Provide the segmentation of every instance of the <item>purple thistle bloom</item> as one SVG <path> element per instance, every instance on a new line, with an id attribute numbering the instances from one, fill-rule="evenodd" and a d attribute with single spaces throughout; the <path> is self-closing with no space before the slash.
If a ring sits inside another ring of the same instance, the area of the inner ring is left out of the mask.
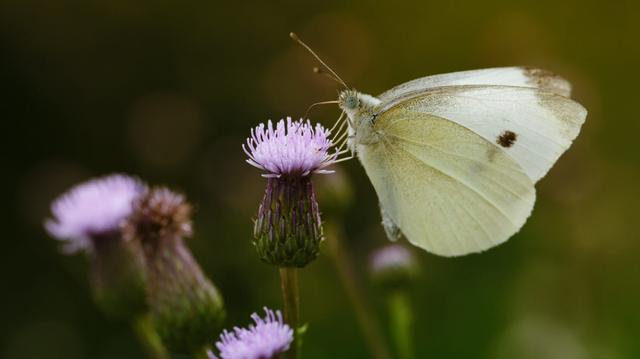
<path id="1" fill-rule="evenodd" d="M 397 244 L 391 244 L 375 251 L 370 258 L 370 267 L 374 280 L 384 287 L 395 288 L 406 286 L 418 273 L 418 265 L 412 253 L 404 246 Z"/>
<path id="2" fill-rule="evenodd" d="M 294 332 L 288 325 L 283 322 L 281 311 L 272 312 L 274 311 L 264 308 L 266 314 L 264 318 L 259 317 L 255 312 L 251 317 L 256 324 L 249 325 L 248 329 L 235 327 L 232 332 L 226 330 L 221 334 L 220 339 L 216 344 L 222 359 L 271 359 L 288 350 L 293 340 Z M 215 358 L 214 354 L 209 354 L 210 358 Z"/>
<path id="3" fill-rule="evenodd" d="M 127 320 L 146 310 L 144 290 L 145 280 L 143 259 L 140 247 L 134 243 L 124 241 L 122 237 L 121 226 L 132 212 L 134 202 L 146 189 L 146 185 L 134 178 L 125 175 L 116 174 L 90 180 L 75 186 L 57 198 L 51 205 L 52 218 L 46 220 L 45 227 L 51 236 L 64 242 L 64 252 L 73 253 L 82 250 L 86 252 L 90 267 L 90 283 L 94 299 L 106 315 Z"/>
<path id="4" fill-rule="evenodd" d="M 306 176 L 312 173 L 333 173 L 323 169 L 335 162 L 338 156 L 337 152 L 330 154 L 329 150 L 333 143 L 329 138 L 330 132 L 318 123 L 314 128 L 309 121 L 293 121 L 288 117 L 286 121 L 282 120 L 278 121 L 275 128 L 270 120 L 267 125 L 261 124 L 251 131 L 251 137 L 247 139 L 246 147 L 243 143 L 243 149 L 249 158 L 246 162 L 268 173 L 262 176 L 269 177 L 292 176 Z"/>
<path id="5" fill-rule="evenodd" d="M 53 217 L 45 222 L 45 227 L 50 235 L 66 243 L 63 251 L 73 253 L 81 250 L 92 251 L 92 238 L 109 234 L 118 231 L 124 219 L 132 212 L 134 200 L 145 191 L 146 187 L 142 182 L 130 176 L 115 174 L 91 180 L 77 185 L 56 199 L 51 206 L 51 210 Z"/>
<path id="6" fill-rule="evenodd" d="M 373 253 L 371 260 L 371 267 L 373 271 L 377 271 L 386 270 L 390 268 L 404 267 L 408 264 L 413 262 L 413 257 L 410 251 L 403 246 L 394 244 L 382 248 Z"/>
<path id="7" fill-rule="evenodd" d="M 263 176 L 268 178 L 267 187 L 254 224 L 254 244 L 261 260 L 280 267 L 304 267 L 318 256 L 320 243 L 324 240 L 319 208 L 310 176 L 315 173 L 325 174 L 334 172 L 324 169 L 329 165 L 339 162 L 338 156 L 349 151 L 340 149 L 346 144 L 346 132 L 340 137 L 343 144 L 330 152 L 335 145 L 329 137 L 331 132 L 319 124 L 313 126 L 309 120 L 292 121 L 288 118 L 279 122 L 274 126 L 270 120 L 265 127 L 264 123 L 251 130 L 251 135 L 242 147 L 248 158 L 248 163 L 266 172 Z"/>

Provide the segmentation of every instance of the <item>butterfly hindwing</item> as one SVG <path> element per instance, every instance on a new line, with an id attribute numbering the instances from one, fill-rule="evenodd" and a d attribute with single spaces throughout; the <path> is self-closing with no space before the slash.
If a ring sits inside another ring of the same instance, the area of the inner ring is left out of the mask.
<path id="1" fill-rule="evenodd" d="M 374 131 L 380 134 L 379 141 L 373 144 L 358 147 L 359 156 L 376 190 L 386 217 L 398 226 L 410 242 L 433 253 L 446 256 L 455 256 L 484 250 L 503 242 L 520 229 L 531 212 L 535 199 L 534 184 L 518 164 L 499 147 L 466 128 L 448 120 L 400 104 L 377 115 L 374 125 Z"/>

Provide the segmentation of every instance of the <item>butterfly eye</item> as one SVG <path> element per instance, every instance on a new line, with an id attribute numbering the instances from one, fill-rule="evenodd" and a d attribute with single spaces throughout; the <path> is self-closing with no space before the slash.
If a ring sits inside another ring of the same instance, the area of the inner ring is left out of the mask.
<path id="1" fill-rule="evenodd" d="M 357 97 L 357 95 L 349 95 L 351 96 L 347 96 L 344 102 L 346 107 L 350 109 L 356 109 L 359 105 L 359 100 Z"/>

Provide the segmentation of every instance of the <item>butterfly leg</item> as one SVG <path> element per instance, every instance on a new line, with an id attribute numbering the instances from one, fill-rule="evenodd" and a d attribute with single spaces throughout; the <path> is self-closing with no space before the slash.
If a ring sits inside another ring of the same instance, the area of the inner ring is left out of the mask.
<path id="1" fill-rule="evenodd" d="M 393 242 L 397 241 L 400 238 L 402 234 L 400 229 L 387 214 L 381 204 L 380 205 L 382 220 L 382 224 L 386 234 L 389 240 Z"/>

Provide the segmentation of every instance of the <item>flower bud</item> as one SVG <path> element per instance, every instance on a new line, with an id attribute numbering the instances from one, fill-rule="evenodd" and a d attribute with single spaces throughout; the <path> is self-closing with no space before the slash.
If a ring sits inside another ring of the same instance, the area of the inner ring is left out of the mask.
<path id="1" fill-rule="evenodd" d="M 133 213 L 125 227 L 126 238 L 140 242 L 145 256 L 148 276 L 147 295 L 150 308 L 152 321 L 165 346 L 172 352 L 190 354 L 201 350 L 220 329 L 225 314 L 221 294 L 204 274 L 182 239 L 192 234 L 191 217 L 191 207 L 185 200 L 183 196 L 175 193 L 166 188 L 154 188 L 149 191 L 136 202 Z"/>
<path id="2" fill-rule="evenodd" d="M 311 180 L 308 176 L 300 178 L 268 178 L 267 187 L 254 226 L 254 243 L 260 259 L 270 264 L 282 267 L 304 267 L 318 256 L 321 243 L 323 239 L 322 226 L 318 205 Z"/>

